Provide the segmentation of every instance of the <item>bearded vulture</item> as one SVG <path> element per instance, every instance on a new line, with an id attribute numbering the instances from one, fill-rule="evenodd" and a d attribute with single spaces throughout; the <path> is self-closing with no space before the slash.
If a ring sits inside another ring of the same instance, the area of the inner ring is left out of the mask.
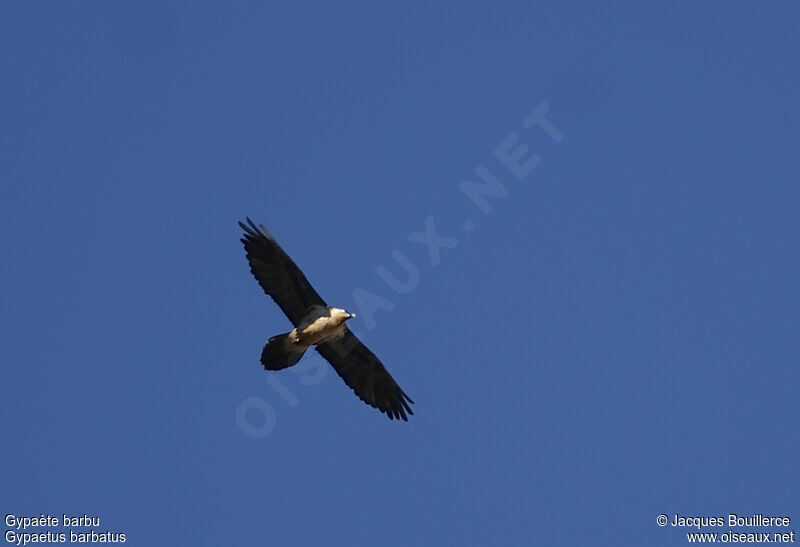
<path id="1" fill-rule="evenodd" d="M 414 402 L 398 385 L 374 353 L 367 348 L 344 323 L 356 315 L 339 308 L 328 306 L 308 281 L 303 273 L 263 225 L 256 225 L 247 217 L 247 223 L 238 222 L 244 233 L 241 238 L 252 273 L 265 292 L 274 300 L 295 327 L 292 331 L 269 338 L 262 351 L 261 362 L 266 370 L 280 370 L 296 364 L 310 346 L 314 346 L 362 401 L 386 414 L 389 418 L 407 420 L 407 415 L 414 414 L 409 405 Z"/>

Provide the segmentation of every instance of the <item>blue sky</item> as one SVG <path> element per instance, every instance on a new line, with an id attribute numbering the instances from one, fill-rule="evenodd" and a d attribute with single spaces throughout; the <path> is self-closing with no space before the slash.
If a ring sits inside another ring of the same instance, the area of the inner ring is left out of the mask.
<path id="1" fill-rule="evenodd" d="M 3 457 L 2 513 L 88 514 L 135 545 L 682 545 L 684 530 L 656 525 L 658 514 L 718 515 L 759 513 L 800 518 L 797 426 L 800 349 L 800 215 L 797 3 L 441 3 L 437 5 L 165 2 L 14 2 L 0 6 L 0 195 Z M 391 422 L 362 403 L 314 354 L 295 369 L 268 376 L 257 361 L 265 339 L 290 325 L 249 274 L 235 221 L 247 216 L 269 227 L 328 302 L 362 312 L 353 325 L 417 404 L 410 423 Z M 481 184 L 480 169 L 498 179 L 487 214 L 461 190 L 464 180 Z M 428 217 L 449 246 L 437 247 L 438 263 L 412 233 L 425 233 Z M 539 106 L 563 139 L 523 122 Z M 539 161 L 518 178 L 506 164 L 529 162 L 535 153 Z M 376 270 L 382 266 L 406 287 L 391 287 Z M 410 263 L 417 277 L 409 280 L 392 253 Z M 358 296 L 370 295 L 377 308 L 369 314 Z"/>

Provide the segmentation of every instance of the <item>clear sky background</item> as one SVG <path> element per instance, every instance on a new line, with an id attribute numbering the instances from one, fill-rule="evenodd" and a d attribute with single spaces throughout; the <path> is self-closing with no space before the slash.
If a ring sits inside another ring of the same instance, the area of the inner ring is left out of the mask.
<path id="1" fill-rule="evenodd" d="M 659 513 L 789 515 L 800 533 L 797 417 L 800 352 L 800 222 L 798 70 L 800 8 L 796 2 L 641 2 L 457 3 L 417 6 L 379 3 L 144 2 L 6 2 L 0 9 L 0 190 L 2 381 L 2 513 L 99 515 L 102 530 L 125 532 L 131 545 L 684 545 L 683 531 L 655 524 Z M 265 338 L 291 327 L 249 274 L 236 221 L 247 216 L 269 227 L 328 302 L 362 313 L 352 324 L 416 403 L 411 421 L 396 423 L 362 403 L 316 356 L 270 378 L 257 361 Z M 460 188 L 482 165 L 507 190 L 505 197 L 486 196 L 487 215 Z M 433 266 L 428 246 L 409 239 L 431 216 L 438 234 L 458 240 Z M 494 152 L 513 133 L 524 163 L 536 153 L 540 162 L 519 180 Z M 418 276 L 400 294 L 375 271 L 382 265 L 401 282 L 409 280 L 394 253 L 410 261 Z M 561 142 L 523 120 L 544 102 Z M 373 314 L 359 307 L 354 291 L 383 299 Z"/>

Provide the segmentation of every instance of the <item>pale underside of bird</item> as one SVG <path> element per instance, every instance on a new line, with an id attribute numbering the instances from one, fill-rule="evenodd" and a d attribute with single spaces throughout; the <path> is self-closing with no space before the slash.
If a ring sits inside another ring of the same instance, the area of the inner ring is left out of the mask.
<path id="1" fill-rule="evenodd" d="M 264 226 L 255 224 L 247 217 L 247 223 L 238 222 L 244 233 L 242 239 L 251 271 L 262 288 L 277 304 L 295 327 L 291 332 L 271 337 L 262 350 L 261 362 L 267 370 L 279 370 L 296 364 L 310 346 L 314 346 L 362 401 L 378 409 L 392 419 L 407 420 L 407 416 L 413 413 L 408 403 L 414 403 L 398 385 L 380 361 L 347 326 L 345 322 L 356 315 L 343 309 L 328 306 L 308 281 L 303 273 Z"/>

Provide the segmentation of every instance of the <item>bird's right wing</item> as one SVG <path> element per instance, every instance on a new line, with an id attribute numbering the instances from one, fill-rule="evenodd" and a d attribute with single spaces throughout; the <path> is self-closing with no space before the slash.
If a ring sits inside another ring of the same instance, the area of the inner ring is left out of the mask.
<path id="1" fill-rule="evenodd" d="M 264 290 L 277 304 L 295 326 L 307 315 L 309 308 L 313 305 L 328 306 L 308 281 L 303 273 L 264 226 L 256 225 L 247 217 L 247 224 L 238 222 L 245 233 L 241 240 L 244 246 L 253 275 Z"/>
<path id="2" fill-rule="evenodd" d="M 414 414 L 408 404 L 413 402 L 398 385 L 374 353 L 365 346 L 347 327 L 344 336 L 339 339 L 317 345 L 316 349 L 334 368 L 340 376 L 362 401 L 378 409 L 392 419 L 401 419 L 407 422 L 407 414 Z"/>

